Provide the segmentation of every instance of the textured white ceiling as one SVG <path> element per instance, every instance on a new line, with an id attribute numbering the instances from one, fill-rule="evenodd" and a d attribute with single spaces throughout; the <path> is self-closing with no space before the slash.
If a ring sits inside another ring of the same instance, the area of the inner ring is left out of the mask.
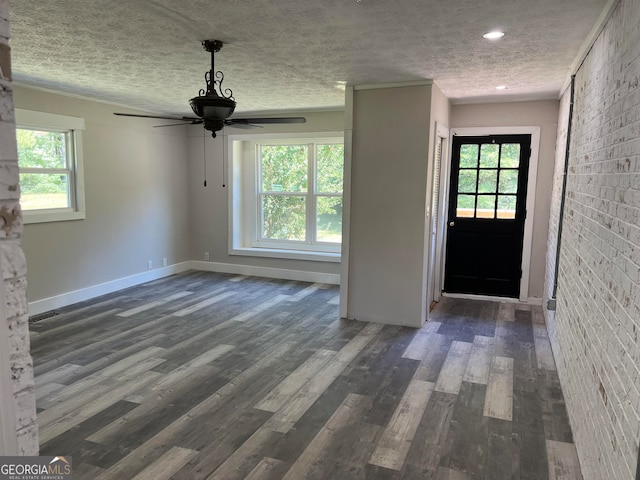
<path id="1" fill-rule="evenodd" d="M 188 100 L 206 85 L 203 77 L 209 66 L 209 55 L 199 44 L 204 39 L 221 39 L 226 45 L 216 57 L 216 67 L 225 73 L 225 87 L 232 88 L 240 112 L 330 108 L 344 105 L 344 92 L 337 87 L 338 82 L 357 85 L 407 82 L 432 78 L 447 96 L 461 102 L 491 96 L 550 97 L 558 93 L 569 73 L 569 67 L 608 0 L 180 0 L 10 0 L 14 80 L 19 84 L 62 91 L 160 113 L 189 114 Z M 499 27 L 507 33 L 500 41 L 486 41 L 481 34 Z M 507 91 L 496 92 L 495 85 L 508 85 Z"/>

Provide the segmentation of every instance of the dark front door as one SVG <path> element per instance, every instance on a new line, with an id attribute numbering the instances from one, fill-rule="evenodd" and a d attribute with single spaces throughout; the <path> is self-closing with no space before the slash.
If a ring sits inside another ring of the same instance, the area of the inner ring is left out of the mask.
<path id="1" fill-rule="evenodd" d="M 518 297 L 520 287 L 527 181 L 531 135 L 497 135 L 476 137 L 464 136 L 454 136 L 453 143 L 447 235 L 447 242 L 444 291 L 448 292 L 513 297 Z"/>

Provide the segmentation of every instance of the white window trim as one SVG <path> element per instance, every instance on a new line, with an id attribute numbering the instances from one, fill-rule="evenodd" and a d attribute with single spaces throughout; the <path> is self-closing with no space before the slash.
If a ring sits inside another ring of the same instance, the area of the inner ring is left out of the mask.
<path id="1" fill-rule="evenodd" d="M 22 210 L 24 224 L 77 220 L 81 220 L 86 218 L 85 208 L 83 158 L 83 137 L 82 133 L 85 128 L 84 118 L 27 110 L 15 109 L 16 128 L 39 129 L 45 131 L 52 131 L 71 132 L 72 152 L 72 171 L 70 177 L 70 192 L 72 207 L 64 209 L 36 210 Z"/>
<path id="2" fill-rule="evenodd" d="M 254 146 L 261 143 L 275 144 L 280 141 L 284 144 L 293 141 L 303 143 L 316 143 L 323 140 L 344 140 L 343 131 L 329 131 L 292 134 L 276 134 L 230 135 L 226 137 L 225 162 L 229 165 L 228 172 L 229 199 L 228 206 L 229 240 L 228 255 L 235 255 L 278 258 L 339 263 L 341 259 L 341 244 L 310 244 L 302 242 L 296 244 L 265 240 L 258 240 L 257 232 L 258 222 L 244 222 L 246 216 L 257 219 L 258 177 L 254 169 L 258 168 L 256 154 L 252 163 L 243 157 L 244 152 L 240 147 L 239 141 L 248 142 Z M 314 194 L 310 192 L 308 198 L 315 198 Z"/>

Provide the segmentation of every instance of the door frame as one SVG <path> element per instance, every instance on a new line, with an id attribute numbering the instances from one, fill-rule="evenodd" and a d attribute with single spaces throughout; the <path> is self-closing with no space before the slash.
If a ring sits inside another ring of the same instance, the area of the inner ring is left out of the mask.
<path id="1" fill-rule="evenodd" d="M 446 188 L 440 189 L 449 193 L 451 178 L 450 180 L 453 136 L 478 136 L 524 134 L 531 135 L 531 153 L 529 162 L 528 173 L 526 207 L 526 216 L 524 225 L 522 262 L 521 266 L 522 276 L 520 283 L 519 301 L 529 303 L 529 280 L 531 260 L 537 177 L 540 143 L 540 134 L 541 128 L 537 126 L 515 126 L 511 127 L 452 127 L 449 139 L 449 150 L 446 159 L 446 168 L 441 168 L 447 172 Z M 444 274 L 446 266 L 444 260 L 446 256 L 446 232 L 445 223 L 443 223 L 443 242 L 440 256 L 442 264 L 440 289 L 444 289 Z M 449 200 L 447 195 L 441 205 L 445 210 L 442 218 L 444 222 L 448 221 Z M 485 298 L 494 299 L 490 297 L 478 295 L 458 294 L 447 294 L 452 296 L 461 297 Z M 494 297 L 501 301 L 508 301 L 508 299 L 500 297 Z"/>

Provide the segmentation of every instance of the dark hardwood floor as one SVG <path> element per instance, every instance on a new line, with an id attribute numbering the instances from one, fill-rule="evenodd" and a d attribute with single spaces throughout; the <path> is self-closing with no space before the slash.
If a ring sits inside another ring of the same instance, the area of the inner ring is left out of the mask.
<path id="1" fill-rule="evenodd" d="M 59 310 L 60 314 L 31 324 L 32 353 L 35 364 L 41 455 L 72 455 L 75 480 L 248 479 L 522 479 L 577 479 L 581 476 L 559 382 L 540 307 L 446 298 L 435 307 L 432 318 L 422 330 L 338 320 L 338 288 L 333 286 L 191 271 Z"/>

